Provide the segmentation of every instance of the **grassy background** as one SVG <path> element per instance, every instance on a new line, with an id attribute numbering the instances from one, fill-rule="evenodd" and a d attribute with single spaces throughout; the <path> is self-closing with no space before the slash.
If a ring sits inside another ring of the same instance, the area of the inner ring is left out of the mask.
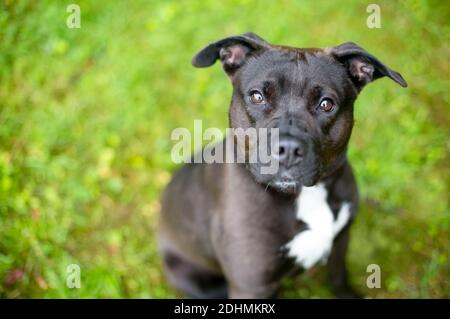
<path id="1" fill-rule="evenodd" d="M 198 70 L 189 66 L 192 55 L 207 43 L 225 36 L 253 31 L 271 42 L 296 46 L 332 46 L 347 41 L 354 41 L 403 74 L 410 86 L 406 90 L 385 79 L 373 83 L 364 90 L 356 104 L 356 125 L 351 141 L 350 158 L 354 166 L 362 195 L 361 212 L 353 229 L 349 260 L 352 283 L 370 297 L 450 297 L 450 267 L 449 240 L 450 230 L 449 191 L 450 47 L 449 6 L 445 1 L 376 1 L 381 6 L 382 29 L 368 29 L 366 7 L 371 1 L 146 1 L 3 1 L 0 5 L 0 296 L 9 298 L 24 297 L 149 297 L 160 298 L 180 296 L 164 280 L 155 240 L 156 219 L 159 210 L 158 195 L 177 167 L 170 161 L 170 131 L 176 127 L 192 128 L 194 119 L 204 119 L 204 126 L 226 128 L 227 108 L 231 88 L 220 67 Z M 323 269 L 315 268 L 309 275 L 285 282 L 284 297 L 330 297 Z M 365 285 L 367 264 L 378 263 L 382 271 L 382 288 L 369 290 Z M 82 289 L 67 289 L 66 284 L 66 266 L 73 263 L 81 266 Z M 81 29 L 68 29 L 66 7 L 73 2 L 81 6 Z"/>

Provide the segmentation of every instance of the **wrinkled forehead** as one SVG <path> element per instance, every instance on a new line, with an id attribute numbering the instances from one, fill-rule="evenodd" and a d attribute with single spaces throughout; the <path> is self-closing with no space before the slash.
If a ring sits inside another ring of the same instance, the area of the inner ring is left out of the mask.
<path id="1" fill-rule="evenodd" d="M 267 83 L 274 82 L 282 86 L 292 87 L 293 86 L 303 87 L 312 84 L 318 86 L 330 87 L 338 91 L 342 86 L 342 81 L 346 79 L 347 75 L 345 68 L 324 53 L 319 51 L 315 52 L 287 50 L 269 50 L 257 56 L 251 57 L 243 67 L 240 78 L 240 87 L 246 90 L 262 86 Z"/>

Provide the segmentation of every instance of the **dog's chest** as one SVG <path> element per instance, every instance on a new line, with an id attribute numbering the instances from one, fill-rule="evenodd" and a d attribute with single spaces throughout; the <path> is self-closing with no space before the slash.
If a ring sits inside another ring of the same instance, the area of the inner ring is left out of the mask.
<path id="1" fill-rule="evenodd" d="M 310 268 L 320 261 L 325 263 L 330 253 L 334 238 L 343 228 L 348 222 L 350 218 L 350 203 L 343 201 L 336 218 L 327 202 L 327 190 L 323 184 L 319 184 L 311 187 L 303 187 L 297 201 L 297 208 L 296 217 L 307 225 L 307 229 L 302 231 L 293 237 L 285 246 L 289 257 L 294 258 L 295 262 L 306 269 Z"/>

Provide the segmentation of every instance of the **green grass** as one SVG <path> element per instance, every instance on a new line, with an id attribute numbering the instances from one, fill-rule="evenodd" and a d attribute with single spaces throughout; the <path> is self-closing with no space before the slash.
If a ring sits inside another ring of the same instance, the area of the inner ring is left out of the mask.
<path id="1" fill-rule="evenodd" d="M 133 1 L 76 1 L 81 7 L 81 29 L 67 29 L 66 24 L 66 6 L 74 1 L 8 1 L 0 3 L 0 296 L 8 298 L 35 297 L 165 298 L 179 296 L 167 283 L 162 273 L 155 235 L 160 193 L 177 166 L 170 160 L 170 133 L 175 126 L 192 128 L 194 119 L 204 119 L 204 126 L 225 128 L 227 124 L 227 107 L 232 88 L 219 66 L 202 70 L 191 68 L 191 56 L 207 43 L 225 36 L 252 31 L 274 43 L 308 47 L 332 46 L 347 41 L 354 41 L 400 72 L 410 84 L 405 90 L 385 79 L 372 83 L 361 93 L 356 105 L 356 124 L 351 142 L 349 157 L 354 166 L 362 197 L 360 213 L 353 228 L 349 259 L 351 282 L 369 297 L 450 297 L 450 235 L 449 186 L 450 62 L 450 6 L 444 1 L 381 1 L 382 29 L 366 28 L 366 2 L 346 1 Z M 307 276 L 285 281 L 284 297 L 330 297 L 324 271 L 318 267 Z M 369 290 L 365 285 L 367 264 L 378 263 L 382 271 L 382 288 Z M 66 267 L 73 262 L 81 267 L 81 290 L 66 287 Z"/>

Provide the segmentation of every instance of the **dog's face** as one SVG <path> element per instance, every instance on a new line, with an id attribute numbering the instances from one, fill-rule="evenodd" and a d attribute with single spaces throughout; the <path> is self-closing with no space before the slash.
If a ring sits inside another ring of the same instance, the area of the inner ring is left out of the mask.
<path id="1" fill-rule="evenodd" d="M 279 169 L 274 174 L 261 174 L 262 164 L 258 161 L 247 165 L 257 182 L 268 185 L 280 191 L 294 193 L 300 189 L 300 185 L 311 186 L 330 173 L 345 159 L 346 146 L 350 137 L 353 124 L 353 104 L 358 94 L 366 84 L 380 77 L 387 76 L 404 87 L 406 83 L 400 74 L 388 68 L 377 59 L 353 43 L 346 43 L 333 48 L 321 49 L 304 49 L 275 46 L 269 44 L 254 34 L 248 33 L 241 36 L 235 36 L 220 40 L 207 46 L 194 57 L 193 64 L 199 67 L 211 66 L 217 59 L 221 60 L 225 71 L 229 76 L 233 85 L 233 96 L 230 108 L 230 125 L 234 128 L 279 128 L 279 142 L 271 148 L 272 158 L 278 162 Z M 240 146 L 247 154 L 257 152 L 258 143 Z"/>

